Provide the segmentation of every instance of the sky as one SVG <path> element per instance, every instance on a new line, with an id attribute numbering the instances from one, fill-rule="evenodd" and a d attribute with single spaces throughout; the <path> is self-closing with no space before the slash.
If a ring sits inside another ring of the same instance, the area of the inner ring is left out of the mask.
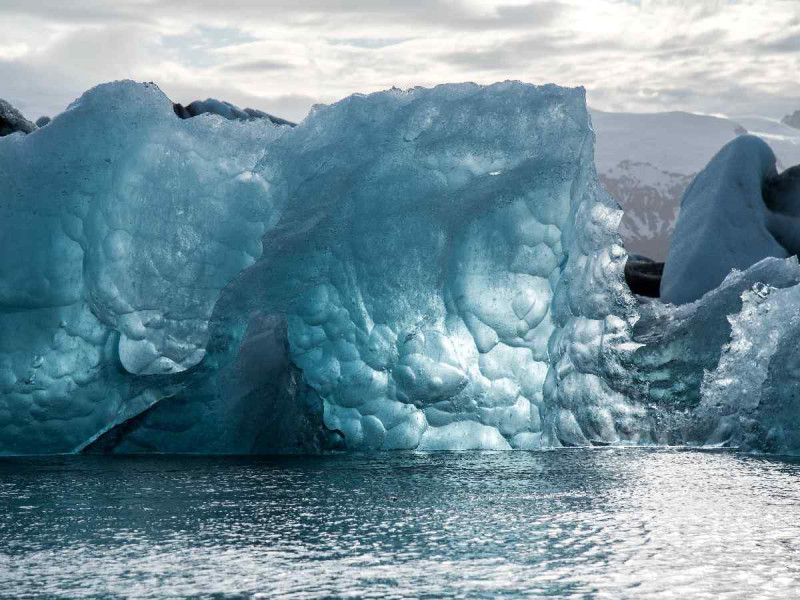
<path id="1" fill-rule="evenodd" d="M 732 116 L 754 114 L 776 118 L 800 108 L 800 0 L 401 0 L 0 0 L 0 94 L 31 119 L 56 114 L 97 83 L 126 78 L 156 82 L 173 101 L 184 103 L 211 96 L 300 121 L 314 103 L 331 103 L 350 94 L 463 81 L 487 83 L 508 79 L 586 87 L 589 106 L 599 110 L 645 112 L 680 110 Z"/>

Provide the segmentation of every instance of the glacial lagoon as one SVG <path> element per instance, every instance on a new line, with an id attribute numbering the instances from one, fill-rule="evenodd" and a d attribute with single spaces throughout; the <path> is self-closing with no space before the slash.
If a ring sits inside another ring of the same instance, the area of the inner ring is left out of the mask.
<path id="1" fill-rule="evenodd" d="M 311 457 L 108 456 L 13 457 L 0 459 L 0 598 L 437 598 L 554 597 L 577 598 L 787 598 L 797 593 L 800 576 L 800 460 L 723 451 L 612 447 L 531 452 L 474 452 L 339 454 Z"/>

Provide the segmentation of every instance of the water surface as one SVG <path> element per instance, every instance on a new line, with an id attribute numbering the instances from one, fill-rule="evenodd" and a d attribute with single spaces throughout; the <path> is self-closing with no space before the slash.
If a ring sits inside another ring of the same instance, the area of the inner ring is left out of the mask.
<path id="1" fill-rule="evenodd" d="M 301 458 L 120 457 L 89 456 L 0 459 L 0 597 L 5 598 L 369 598 L 432 597 L 709 598 L 797 597 L 800 592 L 800 461 L 759 458 L 735 453 L 610 448 L 529 453 L 389 453 Z"/>

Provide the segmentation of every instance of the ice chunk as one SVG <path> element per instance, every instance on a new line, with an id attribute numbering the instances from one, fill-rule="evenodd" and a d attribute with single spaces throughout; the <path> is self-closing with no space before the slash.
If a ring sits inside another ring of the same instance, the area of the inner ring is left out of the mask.
<path id="1" fill-rule="evenodd" d="M 281 211 L 281 193 L 272 193 L 268 173 L 255 172 L 269 144 L 288 130 L 266 121 L 243 123 L 215 118 L 185 121 L 175 119 L 170 102 L 156 86 L 121 81 L 91 90 L 33 136 L 9 136 L 0 140 L 0 172 L 3 251 L 0 255 L 0 451 L 31 452 L 70 451 L 117 422 L 134 415 L 169 392 L 174 381 L 134 377 L 180 373 L 198 364 L 204 358 L 208 335 L 208 322 L 222 287 L 261 255 L 262 237 Z"/>
<path id="2" fill-rule="evenodd" d="M 282 220 L 269 236 L 263 259 L 240 275 L 217 306 L 217 316 L 258 308 L 288 313 L 290 351 L 306 382 L 323 398 L 325 427 L 341 432 L 349 448 L 498 447 L 561 443 L 558 423 L 541 436 L 550 411 L 575 410 L 579 420 L 590 418 L 565 395 L 543 393 L 554 353 L 547 348 L 557 329 L 564 358 L 553 386 L 583 384 L 585 376 L 607 396 L 600 399 L 604 437 L 635 435 L 618 431 L 622 414 L 628 431 L 634 431 L 625 398 L 599 383 L 606 372 L 616 372 L 616 353 L 630 350 L 622 341 L 634 303 L 622 279 L 625 257 L 615 230 L 622 213 L 597 183 L 592 161 L 593 138 L 582 91 L 508 83 L 485 87 L 469 84 L 356 96 L 317 111 L 277 143 L 292 165 L 286 171 L 291 192 Z"/>
<path id="3" fill-rule="evenodd" d="M 276 126 L 268 120 L 176 119 L 170 102 L 155 86 L 121 82 L 97 87 L 33 135 L 0 139 L 3 252 L 0 256 L 0 452 L 295 452 L 331 449 L 497 449 L 640 443 L 726 443 L 761 449 L 800 450 L 791 386 L 797 337 L 791 311 L 800 282 L 797 260 L 766 258 L 739 272 L 714 262 L 724 279 L 700 300 L 678 306 L 634 298 L 623 279 L 627 255 L 616 232 L 621 210 L 598 182 L 593 163 L 594 139 L 582 90 L 506 82 L 489 86 L 462 84 L 355 96 L 316 110 L 296 128 Z M 721 192 L 740 182 L 764 204 L 761 226 L 772 235 L 776 218 L 793 220 L 792 181 L 771 179 L 763 198 L 760 186 L 772 163 L 756 141 L 749 139 L 719 156 L 758 158 L 762 162 L 737 171 L 727 159 L 707 171 L 693 188 Z M 721 218 L 721 207 L 713 203 L 695 214 Z M 739 197 L 739 218 L 752 198 Z"/>
<path id="4" fill-rule="evenodd" d="M 709 444 L 738 446 L 746 449 L 779 453 L 800 453 L 800 407 L 796 401 L 800 392 L 800 366 L 796 351 L 800 337 L 800 315 L 796 309 L 800 300 L 800 284 L 781 289 L 759 282 L 743 293 L 742 309 L 729 317 L 732 333 L 716 368 L 707 372 L 702 385 L 702 401 L 695 420 L 695 437 Z"/>
<path id="5" fill-rule="evenodd" d="M 636 416 L 641 412 L 614 389 L 620 359 L 633 348 L 626 340 L 634 303 L 622 279 L 626 256 L 615 233 L 621 212 L 598 184 L 592 163 L 593 137 L 583 91 L 508 82 L 486 87 L 469 84 L 356 96 L 317 110 L 295 129 L 277 127 L 267 120 L 175 119 L 171 104 L 155 86 L 121 82 L 93 89 L 37 134 L 0 145 L 0 169 L 11 190 L 4 208 L 5 243 L 27 259 L 0 258 L 3 391 L 0 397 L 0 442 L 3 451 L 66 451 L 77 448 L 245 451 L 317 444 L 299 431 L 319 416 L 330 434 L 350 448 L 532 447 L 572 440 L 576 422 L 590 441 L 638 438 Z M 287 350 L 252 344 L 255 315 L 285 315 Z M 250 376 L 260 359 L 280 389 L 257 392 Z M 587 409 L 573 399 L 577 388 L 600 393 Z M 259 404 L 286 413 L 272 427 Z M 297 398 L 309 398 L 302 410 L 289 409 Z"/>
<path id="6" fill-rule="evenodd" d="M 744 270 L 766 257 L 787 257 L 791 253 L 777 241 L 771 230 L 774 216 L 767 206 L 762 195 L 762 187 L 766 179 L 776 176 L 775 156 L 765 142 L 759 138 L 747 135 L 739 137 L 725 146 L 691 184 L 684 196 L 661 282 L 661 298 L 663 302 L 679 304 L 695 301 L 708 291 L 716 288 L 733 269 Z"/>
<path id="7" fill-rule="evenodd" d="M 118 425 L 89 444 L 83 451 L 93 453 L 123 452 L 233 453 L 238 454 L 315 452 L 336 447 L 341 440 L 322 426 L 322 403 L 314 391 L 304 382 L 298 369 L 290 362 L 286 334 L 286 320 L 284 316 L 256 314 L 252 316 L 234 358 L 218 369 L 212 370 L 188 384 L 177 393 Z"/>
<path id="8" fill-rule="evenodd" d="M 640 317 L 634 327 L 633 340 L 641 345 L 632 356 L 633 364 L 625 366 L 646 389 L 647 402 L 667 410 L 694 410 L 701 401 L 701 386 L 705 372 L 716 368 L 725 345 L 730 341 L 731 329 L 728 317 L 742 311 L 742 294 L 761 282 L 768 282 L 773 288 L 788 288 L 800 284 L 800 268 L 796 258 L 782 259 L 766 258 L 746 271 L 734 271 L 715 289 L 696 302 L 679 306 L 665 305 L 655 300 L 640 306 Z M 670 432 L 664 431 L 664 441 L 679 443 L 685 439 L 669 439 Z"/>

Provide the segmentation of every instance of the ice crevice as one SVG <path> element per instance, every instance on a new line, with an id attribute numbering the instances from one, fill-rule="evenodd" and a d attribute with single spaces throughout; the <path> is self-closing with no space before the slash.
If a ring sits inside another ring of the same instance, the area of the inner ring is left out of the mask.
<path id="1" fill-rule="evenodd" d="M 679 307 L 635 299 L 623 280 L 626 254 L 616 230 L 623 213 L 597 180 L 593 159 L 594 139 L 583 90 L 507 82 L 486 86 L 459 84 L 355 96 L 316 109 L 296 127 L 267 118 L 232 120 L 212 114 L 182 120 L 157 86 L 124 81 L 94 87 L 40 130 L 0 138 L 0 178 L 10 184 L 0 192 L 4 246 L 19 250 L 0 255 L 0 453 L 70 452 L 311 452 L 329 450 L 507 450 L 595 444 L 728 443 L 760 449 L 795 448 L 791 411 L 774 398 L 771 372 L 796 373 L 796 367 L 776 357 L 792 342 L 788 333 L 773 333 L 750 369 L 760 389 L 758 406 L 713 401 L 721 389 L 738 389 L 729 376 L 738 360 L 752 360 L 753 319 L 766 320 L 789 304 L 798 276 L 796 263 L 774 259 L 732 275 L 702 300 Z M 770 285 L 766 301 L 748 292 L 758 281 Z M 711 336 L 703 323 L 712 321 L 723 327 Z"/>

